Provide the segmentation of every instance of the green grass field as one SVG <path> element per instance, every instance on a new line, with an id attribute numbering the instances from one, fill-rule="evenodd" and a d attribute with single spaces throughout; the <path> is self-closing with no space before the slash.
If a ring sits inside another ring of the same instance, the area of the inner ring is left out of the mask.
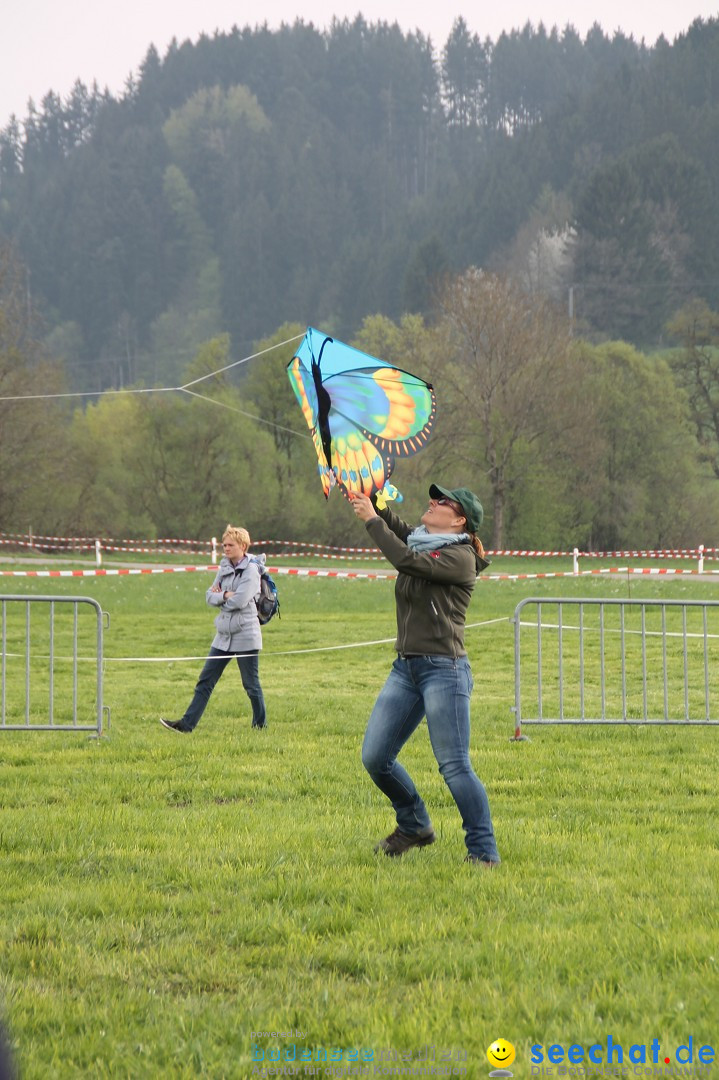
<path id="1" fill-rule="evenodd" d="M 2 592 L 92 596 L 110 613 L 104 686 L 112 723 L 101 741 L 82 733 L 0 732 L 2 892 L 0 906 L 0 1002 L 23 1078 L 243 1078 L 261 1074 L 253 1057 L 282 1050 L 352 1061 L 352 1050 L 413 1061 L 432 1045 L 472 1077 L 488 1076 L 487 1047 L 500 1036 L 516 1046 L 515 1078 L 529 1078 L 532 1044 L 661 1044 L 662 1058 L 688 1042 L 716 1047 L 719 980 L 717 777 L 719 730 L 699 727 L 551 727 L 527 729 L 532 742 L 513 743 L 513 609 L 524 596 L 719 598 L 715 584 L 692 579 L 603 579 L 479 582 L 470 613 L 467 643 L 474 674 L 472 761 L 488 789 L 503 865 L 492 874 L 465 864 L 459 815 L 437 771 L 423 726 L 402 754 L 432 813 L 439 843 L 395 861 L 373 855 L 373 844 L 394 827 L 391 810 L 363 772 L 359 756 L 364 723 L 392 659 L 391 643 L 327 650 L 394 637 L 393 585 L 387 581 L 279 578 L 283 617 L 267 627 L 261 669 L 270 727 L 254 732 L 237 670 L 228 669 L 198 730 L 188 739 L 162 729 L 157 717 L 181 715 L 201 664 L 174 658 L 203 655 L 212 638 L 212 615 L 203 602 L 207 574 L 75 580 L 4 578 Z M 329 1075 L 317 1061 L 296 1075 Z M 303 1032 L 277 1041 L 254 1032 Z"/>

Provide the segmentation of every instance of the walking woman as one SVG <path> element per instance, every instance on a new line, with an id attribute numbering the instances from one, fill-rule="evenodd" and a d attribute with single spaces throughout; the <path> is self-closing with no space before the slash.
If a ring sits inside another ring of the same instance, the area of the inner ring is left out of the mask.
<path id="1" fill-rule="evenodd" d="M 260 594 L 260 572 L 256 557 L 250 558 L 247 553 L 250 545 L 250 536 L 246 529 L 228 525 L 222 537 L 223 557 L 213 584 L 206 592 L 207 604 L 220 609 L 214 621 L 217 632 L 197 683 L 192 699 L 181 720 L 160 719 L 166 728 L 183 733 L 192 733 L 201 718 L 216 684 L 233 657 L 237 660 L 243 686 L 252 706 L 252 728 L 265 728 L 267 723 L 264 698 L 259 679 L 259 651 L 262 646 L 262 638 L 255 600 Z"/>
<path id="2" fill-rule="evenodd" d="M 464 645 L 465 615 L 478 574 L 488 565 L 477 533 L 484 515 L 479 499 L 467 488 L 448 489 L 434 484 L 429 489 L 430 502 L 417 528 L 408 525 L 388 509 L 378 511 L 368 497 L 358 494 L 350 496 L 354 511 L 389 562 L 399 571 L 395 589 L 397 624 L 397 657 L 370 716 L 362 749 L 362 761 L 373 781 L 392 802 L 398 827 L 374 848 L 390 856 L 400 856 L 411 848 L 430 845 L 436 838 L 427 809 L 407 771 L 397 761 L 398 754 L 425 716 L 434 755 L 461 815 L 467 849 L 466 861 L 494 869 L 500 862 L 485 788 L 474 772 L 469 759 L 471 672 Z"/>

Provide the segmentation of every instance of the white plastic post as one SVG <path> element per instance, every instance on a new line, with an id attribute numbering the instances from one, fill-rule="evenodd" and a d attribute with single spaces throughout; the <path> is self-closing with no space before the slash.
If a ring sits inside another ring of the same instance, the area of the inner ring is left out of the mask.
<path id="1" fill-rule="evenodd" d="M 578 563 L 579 551 L 576 546 L 573 550 L 573 574 L 577 576 L 579 571 L 578 568 Z"/>
<path id="2" fill-rule="evenodd" d="M 96 564 L 99 568 L 102 564 L 102 548 L 100 540 L 96 538 L 95 542 Z"/>
<path id="3" fill-rule="evenodd" d="M 213 564 L 217 562 L 217 540 L 214 535 L 211 539 L 212 550 L 211 553 L 211 560 Z"/>
<path id="4" fill-rule="evenodd" d="M 698 567 L 698 573 L 703 573 L 704 567 L 704 545 L 700 543 L 698 550 L 699 554 Z"/>

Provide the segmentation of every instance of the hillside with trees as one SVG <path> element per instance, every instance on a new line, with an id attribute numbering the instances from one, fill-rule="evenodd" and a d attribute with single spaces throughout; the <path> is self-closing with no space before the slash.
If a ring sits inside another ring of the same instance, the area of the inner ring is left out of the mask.
<path id="1" fill-rule="evenodd" d="M 609 546 L 706 542 L 719 522 L 719 388 L 715 352 L 719 336 L 719 80 L 719 20 L 697 21 L 672 43 L 648 45 L 594 27 L 583 40 L 574 30 L 528 26 L 491 41 L 470 33 L 461 18 L 438 53 L 428 38 L 358 18 L 321 31 L 300 21 L 276 31 L 250 27 L 148 51 L 139 71 L 118 97 L 78 82 L 66 100 L 52 92 L 0 132 L 0 398 L 50 391 L 93 393 L 91 399 L 1 400 L 0 528 L 26 528 L 30 519 L 50 531 L 194 536 L 241 505 L 256 532 L 344 538 L 350 528 L 341 510 L 315 506 L 313 449 L 302 433 L 283 370 L 291 345 L 246 365 L 230 365 L 313 324 L 422 375 L 437 386 L 440 413 L 430 448 L 402 469 L 402 490 L 422 492 L 432 468 L 472 477 L 484 500 L 494 544 Z M 202 376 L 206 403 L 180 393 L 116 395 L 111 390 L 178 386 Z M 244 464 L 220 491 L 210 481 L 235 458 Z M 52 483 L 48 463 L 61 461 L 63 483 Z"/>
<path id="2" fill-rule="evenodd" d="M 163 58 L 150 46 L 137 77 L 118 99 L 78 83 L 66 101 L 51 92 L 21 121 L 14 119 L 0 134 L 0 234 L 16 242 L 53 352 L 70 362 L 73 383 L 103 388 L 139 379 L 171 381 L 207 337 L 227 331 L 237 355 L 285 321 L 328 322 L 349 337 L 367 314 L 429 313 L 431 279 L 444 269 L 459 273 L 471 265 L 512 271 L 568 303 L 587 333 L 647 346 L 663 340 L 665 322 L 691 297 L 715 307 L 719 296 L 719 85 L 708 74 L 719 66 L 719 20 L 698 21 L 671 45 L 661 39 L 651 48 L 595 27 L 583 40 L 573 31 L 530 27 L 483 42 L 459 19 L 438 57 L 425 37 L 357 19 L 322 32 L 300 22 L 277 31 L 248 28 L 171 46 Z"/>

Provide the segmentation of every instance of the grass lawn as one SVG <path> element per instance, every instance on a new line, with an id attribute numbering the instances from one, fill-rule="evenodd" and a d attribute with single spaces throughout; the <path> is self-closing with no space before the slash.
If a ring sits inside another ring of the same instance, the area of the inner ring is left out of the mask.
<path id="1" fill-rule="evenodd" d="M 717 774 L 719 730 L 697 727 L 552 727 L 528 729 L 532 742 L 513 743 L 513 610 L 524 596 L 719 598 L 715 584 L 689 578 L 480 581 L 470 613 L 467 643 L 474 674 L 472 759 L 488 790 L 503 865 L 491 874 L 466 864 L 459 815 L 437 771 L 423 726 L 402 754 L 433 816 L 439 843 L 396 860 L 373 856 L 372 845 L 394 827 L 391 809 L 362 770 L 359 753 L 366 718 L 392 660 L 391 643 L 344 649 L 333 647 L 394 637 L 393 585 L 390 581 L 278 578 L 283 615 L 266 629 L 261 671 L 268 706 L 269 730 L 254 731 L 237 670 L 228 668 L 197 731 L 189 738 L 162 729 L 157 717 L 182 714 L 201 664 L 176 658 L 203 655 L 212 638 L 212 614 L 203 602 L 208 575 L 192 574 L 74 580 L 5 578 L 2 592 L 93 596 L 107 612 L 105 694 L 112 725 L 100 741 L 82 733 L 0 732 L 2 899 L 0 905 L 0 1003 L 23 1079 L 253 1077 L 260 1054 L 311 1055 L 296 1075 L 326 1075 L 322 1048 L 347 1071 L 355 1059 L 403 1057 L 405 1069 L 429 1046 L 471 1077 L 487 1077 L 486 1047 L 500 1037 L 515 1045 L 514 1076 L 529 1078 L 531 1045 L 608 1043 L 661 1045 L 661 1061 L 685 1044 L 716 1046 L 719 985 Z"/>

